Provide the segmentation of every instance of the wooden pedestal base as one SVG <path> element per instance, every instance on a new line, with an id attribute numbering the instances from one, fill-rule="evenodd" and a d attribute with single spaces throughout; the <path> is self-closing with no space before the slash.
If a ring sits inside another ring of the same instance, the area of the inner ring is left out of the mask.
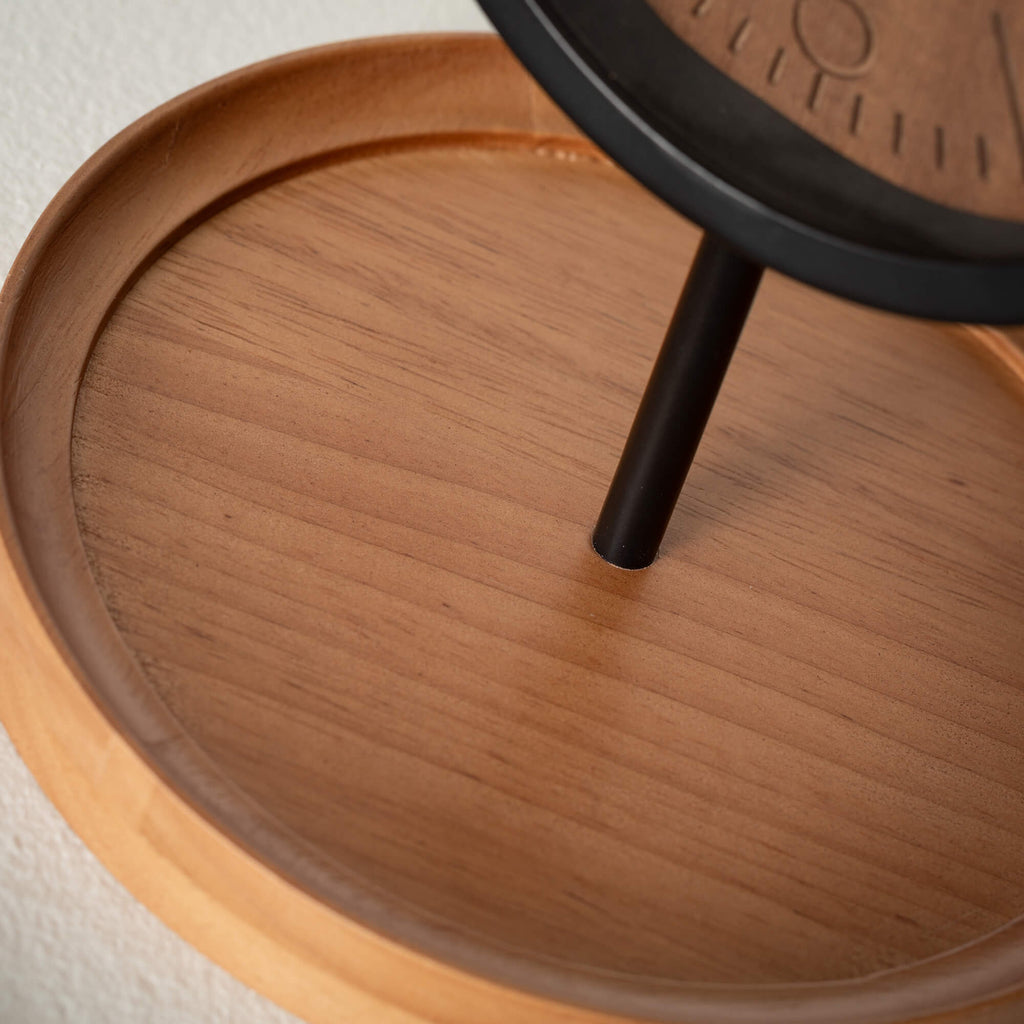
<path id="1" fill-rule="evenodd" d="M 906 320 L 851 306 L 770 275 L 764 283 L 658 562 L 641 574 L 612 569 L 589 548 L 590 531 L 698 235 L 578 139 L 494 39 L 465 37 L 328 48 L 244 71 L 157 112 L 104 150 L 54 202 L 14 271 L 3 304 L 2 398 L 5 556 L 0 567 L 0 710 L 26 760 L 74 827 L 138 896 L 211 957 L 310 1020 L 501 1022 L 655 1020 L 764 1023 L 1018 1020 L 1024 996 L 1024 414 L 1019 352 L 1003 334 Z"/>

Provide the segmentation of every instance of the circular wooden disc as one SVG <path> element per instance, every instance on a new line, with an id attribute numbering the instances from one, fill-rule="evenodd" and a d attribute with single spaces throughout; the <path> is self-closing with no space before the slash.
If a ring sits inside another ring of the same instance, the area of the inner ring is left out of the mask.
<path id="1" fill-rule="evenodd" d="M 659 561 L 641 574 L 612 569 L 591 551 L 588 536 L 697 235 L 575 135 L 494 39 L 463 37 L 326 48 L 241 72 L 170 104 L 113 142 L 60 194 L 27 246 L 4 294 L 2 388 L 5 555 L 0 583 L 4 721 L 47 791 L 113 871 L 163 918 L 247 981 L 314 1021 L 361 1013 L 376 1021 L 589 1022 L 630 1019 L 719 1022 L 1014 1021 L 1024 1000 L 1024 544 L 1024 423 L 1019 352 L 1005 335 L 886 317 L 770 276 L 758 300 Z"/>

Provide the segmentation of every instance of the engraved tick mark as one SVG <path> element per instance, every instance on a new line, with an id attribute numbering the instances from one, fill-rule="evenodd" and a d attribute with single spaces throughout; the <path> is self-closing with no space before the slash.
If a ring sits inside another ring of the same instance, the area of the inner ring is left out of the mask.
<path id="1" fill-rule="evenodd" d="M 691 8 L 691 15 L 695 17 L 702 17 L 708 12 L 712 5 L 713 0 L 700 0 Z"/>
<path id="2" fill-rule="evenodd" d="M 752 26 L 751 19 L 748 17 L 741 22 L 730 41 L 729 48 L 732 53 L 738 54 L 745 44 L 749 36 Z"/>
<path id="3" fill-rule="evenodd" d="M 1006 86 L 1021 164 L 1021 172 L 1024 177 L 1024 113 L 1022 113 L 1017 72 L 1010 45 L 1001 13 L 996 9 L 992 14 L 992 23 L 1000 58 L 1000 64 Z"/>
<path id="4" fill-rule="evenodd" d="M 786 52 L 785 47 L 780 47 L 776 52 L 769 69 L 768 74 L 768 82 L 773 85 L 777 84 L 781 78 L 785 68 Z"/>
<path id="5" fill-rule="evenodd" d="M 988 146 L 985 136 L 979 134 L 976 138 L 976 153 L 979 176 L 983 179 L 989 178 L 990 162 Z"/>
<path id="6" fill-rule="evenodd" d="M 944 130 L 942 126 L 935 126 L 934 145 L 935 143 L 934 154 L 935 164 L 936 168 L 941 170 L 944 166 L 945 160 L 945 141 Z"/>
<path id="7" fill-rule="evenodd" d="M 903 141 L 904 125 L 904 116 L 901 111 L 894 112 L 892 135 L 892 152 L 897 155 L 901 154 Z"/>
<path id="8" fill-rule="evenodd" d="M 819 71 L 814 77 L 807 102 L 808 109 L 812 111 L 817 111 L 822 92 L 824 77 L 823 72 Z"/>
<path id="9" fill-rule="evenodd" d="M 855 96 L 851 112 L 849 130 L 852 135 L 858 135 L 862 115 L 863 99 L 863 95 L 859 93 Z"/>

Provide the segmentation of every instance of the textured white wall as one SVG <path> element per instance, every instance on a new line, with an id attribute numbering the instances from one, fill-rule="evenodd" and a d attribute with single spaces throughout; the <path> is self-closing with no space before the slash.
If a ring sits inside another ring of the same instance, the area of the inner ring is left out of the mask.
<path id="1" fill-rule="evenodd" d="M 211 77 L 278 53 L 335 40 L 401 32 L 482 29 L 488 27 L 471 0 L 0 0 L 0 277 L 4 277 L 31 226 L 60 185 L 106 139 L 157 104 Z M 0 728 L 0 1023 L 5 1024 L 115 1024 L 144 1021 L 148 1024 L 283 1024 L 292 1018 L 215 967 L 142 908 L 94 859 L 43 795 Z"/>

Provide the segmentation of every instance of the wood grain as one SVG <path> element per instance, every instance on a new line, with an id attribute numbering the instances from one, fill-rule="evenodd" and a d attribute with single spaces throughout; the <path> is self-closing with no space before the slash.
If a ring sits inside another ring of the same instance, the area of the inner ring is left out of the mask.
<path id="1" fill-rule="evenodd" d="M 945 205 L 1013 220 L 1024 220 L 1024 23 L 1019 5 L 998 0 L 967 4 L 897 0 L 646 0 L 673 31 L 733 79 L 833 149 L 893 183 Z"/>
<path id="2" fill-rule="evenodd" d="M 494 40 L 343 47 L 295 57 L 208 88 L 122 141 L 48 216 L 5 293 L 2 445 L 10 514 L 4 518 L 3 718 L 48 792 L 116 873 L 162 916 L 245 979 L 312 1020 L 574 1021 L 643 1019 L 720 1022 L 1015 1021 L 1024 995 L 1024 714 L 1021 376 L 1008 335 L 901 320 L 826 298 L 775 276 L 766 280 L 660 560 L 646 573 L 616 571 L 591 552 L 587 536 L 697 236 L 572 134 Z M 121 211 L 113 202 L 133 173 L 167 198 Z M 304 115 L 343 95 L 356 113 L 346 131 Z M 269 142 L 232 147 L 230 172 L 209 140 L 232 129 Z M 164 180 L 145 162 L 174 123 Z M 368 113 L 357 104 L 376 82 L 384 98 Z"/>

